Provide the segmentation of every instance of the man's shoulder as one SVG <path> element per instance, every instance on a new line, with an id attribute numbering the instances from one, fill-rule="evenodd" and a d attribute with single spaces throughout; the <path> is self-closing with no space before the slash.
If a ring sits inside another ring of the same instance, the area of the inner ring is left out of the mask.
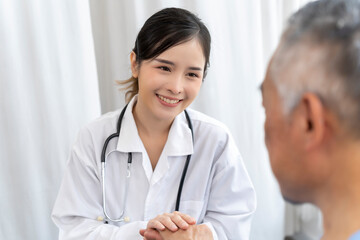
<path id="1" fill-rule="evenodd" d="M 350 240 L 360 240 L 360 230 L 359 230 L 352 235 L 351 236 L 349 239 Z"/>

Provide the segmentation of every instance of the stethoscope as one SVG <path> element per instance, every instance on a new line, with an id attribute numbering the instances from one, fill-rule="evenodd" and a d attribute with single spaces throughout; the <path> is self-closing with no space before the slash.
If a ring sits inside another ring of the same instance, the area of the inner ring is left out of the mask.
<path id="1" fill-rule="evenodd" d="M 124 217 L 126 205 L 126 199 L 128 191 L 128 187 L 129 179 L 131 175 L 132 153 L 130 152 L 128 153 L 127 172 L 124 199 L 123 204 L 124 204 L 122 212 L 118 218 L 111 218 L 108 213 L 106 207 L 106 201 L 105 174 L 106 176 L 105 167 L 106 163 L 105 162 L 106 158 L 105 156 L 107 147 L 110 140 L 114 138 L 119 136 L 120 131 L 123 117 L 127 107 L 127 104 L 123 109 L 119 116 L 117 124 L 117 129 L 116 133 L 111 134 L 105 141 L 102 151 L 101 156 L 101 166 L 102 188 L 103 212 L 105 216 L 105 224 L 109 221 L 116 222 L 130 222 L 130 217 Z M 182 174 L 178 190 L 175 208 L 175 211 L 179 211 L 180 202 L 182 190 L 185 178 L 191 157 L 190 153 L 187 157 Z M 185 115 L 190 129 L 192 134 L 192 139 L 194 143 L 193 129 L 192 125 L 191 120 L 186 110 L 184 110 Z M 100 216 L 98 219 L 99 221 L 104 220 Z"/>

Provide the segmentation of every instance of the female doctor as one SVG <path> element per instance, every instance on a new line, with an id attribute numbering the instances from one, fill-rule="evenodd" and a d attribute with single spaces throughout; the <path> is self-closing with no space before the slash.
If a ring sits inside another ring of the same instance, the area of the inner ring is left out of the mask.
<path id="1" fill-rule="evenodd" d="M 222 239 L 249 239 L 250 225 L 256 202 L 254 190 L 237 148 L 227 128 L 217 121 L 194 110 L 187 109 L 199 92 L 209 63 L 210 47 L 210 36 L 208 30 L 198 17 L 186 10 L 175 8 L 167 8 L 156 13 L 147 20 L 137 36 L 134 48 L 130 55 L 132 78 L 124 82 L 128 90 L 126 95 L 129 102 L 124 109 L 106 114 L 83 128 L 79 133 L 71 153 L 52 215 L 53 220 L 60 230 L 59 239 L 148 239 Z"/>

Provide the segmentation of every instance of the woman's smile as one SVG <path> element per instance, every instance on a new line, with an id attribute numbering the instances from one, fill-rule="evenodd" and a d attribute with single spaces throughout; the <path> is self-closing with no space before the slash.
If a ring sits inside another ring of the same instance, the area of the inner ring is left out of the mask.
<path id="1" fill-rule="evenodd" d="M 179 99 L 170 97 L 157 94 L 156 95 L 160 102 L 162 104 L 169 107 L 176 107 L 182 100 L 183 99 Z"/>

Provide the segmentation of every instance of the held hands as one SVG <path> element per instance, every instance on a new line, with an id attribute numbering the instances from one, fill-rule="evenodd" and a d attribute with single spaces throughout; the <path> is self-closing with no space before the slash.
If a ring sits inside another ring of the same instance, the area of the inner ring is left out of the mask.
<path id="1" fill-rule="evenodd" d="M 166 213 L 159 215 L 155 218 L 149 221 L 146 229 L 140 229 L 140 233 L 144 238 L 146 240 L 161 240 L 174 239 L 176 238 L 171 238 L 175 232 L 179 235 L 176 239 L 181 239 L 180 237 L 185 233 L 187 229 L 196 223 L 195 219 L 188 215 L 176 211 L 172 213 Z"/>
<path id="2" fill-rule="evenodd" d="M 188 229 L 186 230 L 179 229 L 179 230 L 175 232 L 171 232 L 171 231 L 166 229 L 166 230 L 160 232 L 162 239 L 167 240 L 213 240 L 213 236 L 211 231 L 208 227 L 207 225 L 202 224 L 200 225 L 190 225 Z"/>

